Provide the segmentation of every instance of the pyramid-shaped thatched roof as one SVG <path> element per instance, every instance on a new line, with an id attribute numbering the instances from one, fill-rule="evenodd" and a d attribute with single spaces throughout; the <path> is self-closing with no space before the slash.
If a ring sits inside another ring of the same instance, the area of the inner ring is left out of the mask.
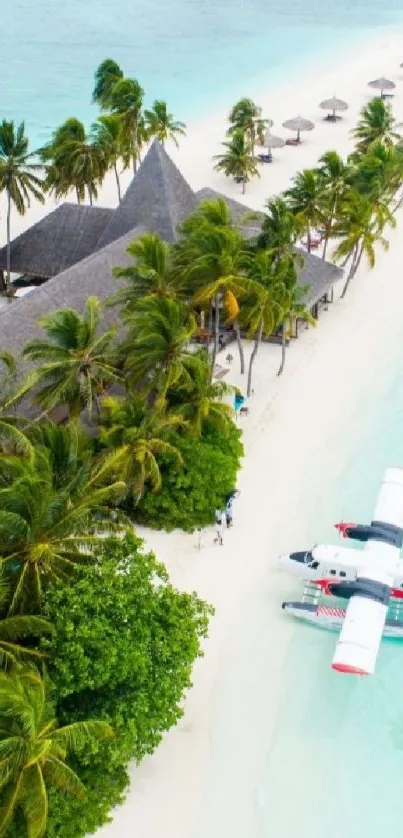
<path id="1" fill-rule="evenodd" d="M 168 243 L 176 240 L 178 225 L 197 207 L 194 193 L 162 146 L 155 140 L 151 146 L 138 171 L 100 238 L 99 246 L 104 246 L 140 224 L 151 232 L 159 233 Z"/>
<path id="2" fill-rule="evenodd" d="M 54 276 L 93 253 L 102 234 L 113 213 L 112 209 L 64 203 L 11 242 L 10 260 L 12 272 L 47 279 Z M 7 264 L 6 246 L 0 250 L 0 269 L 5 271 Z"/>

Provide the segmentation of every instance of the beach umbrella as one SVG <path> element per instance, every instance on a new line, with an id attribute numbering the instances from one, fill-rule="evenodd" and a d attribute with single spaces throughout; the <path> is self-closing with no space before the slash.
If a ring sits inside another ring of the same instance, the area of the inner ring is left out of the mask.
<path id="1" fill-rule="evenodd" d="M 381 91 L 381 99 L 384 94 L 384 90 L 392 90 L 397 86 L 394 82 L 383 77 L 377 79 L 369 82 L 368 85 L 372 88 Z"/>
<path id="2" fill-rule="evenodd" d="M 348 104 L 344 101 L 334 96 L 333 97 L 324 101 L 320 103 L 319 107 L 331 113 L 329 113 L 327 118 L 329 119 L 336 120 L 336 111 L 344 111 L 348 109 Z"/>
<path id="3" fill-rule="evenodd" d="M 299 116 L 288 120 L 282 123 L 283 127 L 293 131 L 297 131 L 297 141 L 300 142 L 300 132 L 313 130 L 315 124 L 301 116 Z"/>
<path id="4" fill-rule="evenodd" d="M 282 148 L 285 144 L 285 140 L 278 136 L 272 134 L 268 130 L 265 135 L 264 142 L 264 146 L 270 150 L 274 148 Z"/>

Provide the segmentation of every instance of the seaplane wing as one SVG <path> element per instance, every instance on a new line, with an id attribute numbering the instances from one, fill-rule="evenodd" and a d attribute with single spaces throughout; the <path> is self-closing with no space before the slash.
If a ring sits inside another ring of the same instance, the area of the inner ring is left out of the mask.
<path id="1" fill-rule="evenodd" d="M 389 606 L 389 602 L 400 557 L 400 553 L 403 541 L 403 468 L 388 468 L 385 473 L 376 504 L 373 519 L 369 526 L 350 524 L 335 525 L 345 537 L 355 538 L 366 543 L 361 555 L 362 564 L 357 568 L 357 579 L 352 582 L 330 583 L 331 593 L 339 596 L 344 594 L 349 600 L 343 624 L 331 667 L 340 672 L 358 674 L 373 674 Z"/>

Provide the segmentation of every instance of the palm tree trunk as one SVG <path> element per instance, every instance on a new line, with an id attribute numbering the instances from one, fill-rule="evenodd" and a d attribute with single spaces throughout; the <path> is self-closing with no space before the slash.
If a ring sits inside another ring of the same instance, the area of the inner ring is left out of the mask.
<path id="1" fill-rule="evenodd" d="M 242 183 L 242 194 L 245 194 L 246 192 L 246 182 L 245 178 L 243 178 Z"/>
<path id="2" fill-rule="evenodd" d="M 92 189 L 90 185 L 88 188 L 89 197 L 89 201 L 91 207 L 93 204 Z"/>
<path id="3" fill-rule="evenodd" d="M 118 198 L 119 204 L 121 201 L 121 192 L 119 175 L 118 174 L 116 162 L 113 165 L 115 176 L 117 187 L 118 194 Z"/>
<path id="4" fill-rule="evenodd" d="M 311 251 L 311 234 L 310 227 L 308 227 L 307 234 L 307 252 L 310 253 Z"/>
<path id="5" fill-rule="evenodd" d="M 79 204 L 81 203 L 80 198 L 79 190 L 77 186 L 76 188 L 76 192 L 77 202 Z"/>
<path id="6" fill-rule="evenodd" d="M 287 346 L 286 341 L 286 336 L 285 321 L 282 325 L 282 330 L 281 353 L 281 362 L 277 374 L 278 377 L 282 375 L 285 367 L 286 357 Z"/>
<path id="7" fill-rule="evenodd" d="M 219 341 L 219 327 L 220 323 L 219 306 L 219 295 L 217 294 L 214 298 L 215 321 L 214 336 L 214 340 L 212 356 L 211 361 L 211 381 L 213 377 L 218 349 Z"/>
<path id="8" fill-rule="evenodd" d="M 253 349 L 251 355 L 250 359 L 248 373 L 247 390 L 247 394 L 248 398 L 251 394 L 252 386 L 252 370 L 254 361 L 257 354 L 263 331 L 263 318 L 257 332 Z"/>
<path id="9" fill-rule="evenodd" d="M 6 294 L 11 297 L 11 198 L 9 190 L 7 190 L 7 216 L 6 229 L 7 243 L 6 264 L 7 268 L 6 273 Z"/>
<path id="10" fill-rule="evenodd" d="M 335 216 L 337 207 L 337 198 L 336 196 L 333 206 L 331 214 L 329 219 L 328 226 L 328 231 L 326 235 L 325 240 L 324 247 L 322 255 L 322 260 L 325 261 L 328 244 L 333 220 Z"/>
<path id="11" fill-rule="evenodd" d="M 364 245 L 362 244 L 360 249 L 358 251 L 358 244 L 356 247 L 352 262 L 349 273 L 341 294 L 341 300 L 345 297 L 347 291 L 350 283 L 357 271 L 362 257 Z"/>
<path id="12" fill-rule="evenodd" d="M 239 325 L 236 319 L 233 324 L 235 332 L 238 349 L 239 353 L 240 363 L 240 373 L 244 375 L 245 369 L 244 352 L 240 332 Z"/>

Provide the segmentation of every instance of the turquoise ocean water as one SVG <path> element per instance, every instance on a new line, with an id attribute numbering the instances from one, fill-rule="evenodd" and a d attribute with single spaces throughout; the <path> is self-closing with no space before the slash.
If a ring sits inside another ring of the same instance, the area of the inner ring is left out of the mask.
<path id="1" fill-rule="evenodd" d="M 265 78 L 275 97 L 276 77 L 284 70 L 289 78 L 290 72 L 319 55 L 334 61 L 335 47 L 342 42 L 349 43 L 403 19 L 403 0 L 325 0 L 204 0 L 66 0 L 15 0 L 2 4 L 2 70 L 0 76 L 0 116 L 26 121 L 33 146 L 43 143 L 57 124 L 73 114 L 89 123 L 97 114 L 90 106 L 93 72 L 99 62 L 108 55 L 120 62 L 126 73 L 137 77 L 146 89 L 148 103 L 155 97 L 166 99 L 179 118 L 188 120 L 242 93 L 248 93 L 248 81 Z"/>
<path id="2" fill-rule="evenodd" d="M 319 56 L 333 55 L 340 42 L 355 42 L 403 20 L 403 0 L 293 0 L 136 0 L 63 0 L 13 0 L 2 7 L 3 28 L 0 117 L 25 119 L 33 145 L 42 143 L 57 124 L 73 114 L 89 122 L 97 113 L 89 105 L 94 67 L 107 55 L 115 58 L 129 75 L 137 76 L 146 89 L 148 101 L 158 96 L 166 99 L 179 118 L 190 119 L 248 90 L 248 83 L 261 77 L 275 88 L 277 76 L 299 72 L 297 68 Z M 375 679 L 359 680 L 340 677 L 329 669 L 335 637 L 301 626 L 293 635 L 281 679 L 284 689 L 274 735 L 270 740 L 256 779 L 255 824 L 251 833 L 235 823 L 231 829 L 227 813 L 236 811 L 233 788 L 217 775 L 211 778 L 216 798 L 212 830 L 202 830 L 198 838 L 335 838 L 378 838 L 386 828 L 398 836 L 401 829 L 400 795 L 403 782 L 403 644 L 383 644 Z M 398 334 L 384 354 L 379 375 L 366 369 L 367 387 L 346 430 L 342 423 L 329 442 L 343 457 L 329 476 L 320 473 L 320 452 L 311 472 L 312 508 L 308 520 L 308 543 L 335 537 L 330 524 L 342 516 L 365 521 L 371 511 L 382 471 L 387 465 L 403 463 L 403 335 Z M 228 683 L 216 712 L 214 739 L 232 750 L 234 770 L 242 792 L 243 772 L 253 774 L 253 766 L 244 766 L 245 757 L 237 738 L 265 737 L 264 704 L 254 709 L 253 700 L 271 690 L 268 663 L 274 638 L 265 632 L 265 612 L 269 591 L 260 591 L 251 624 L 239 639 L 239 654 L 225 677 Z M 232 690 L 245 688 L 252 690 L 245 702 L 245 717 L 234 721 L 243 728 L 237 731 L 229 710 Z"/>

